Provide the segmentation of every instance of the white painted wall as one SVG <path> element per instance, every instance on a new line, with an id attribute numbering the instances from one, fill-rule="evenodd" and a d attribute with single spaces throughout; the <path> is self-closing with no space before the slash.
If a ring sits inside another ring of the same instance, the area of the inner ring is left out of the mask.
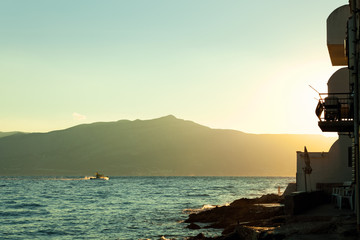
<path id="1" fill-rule="evenodd" d="M 338 140 L 333 144 L 329 152 L 309 152 L 310 160 L 310 164 L 313 170 L 310 175 L 306 175 L 307 183 L 307 191 L 316 191 L 316 183 L 342 183 L 347 181 L 351 181 L 352 175 L 352 167 L 348 167 L 348 147 L 352 147 L 352 142 L 351 138 L 347 135 L 340 135 Z M 297 154 L 297 171 L 296 175 L 297 191 L 305 191 L 305 175 L 303 169 L 305 166 L 304 156 L 304 152 L 298 151 Z M 308 151 L 311 150 L 311 146 L 307 146 Z"/>
<path id="2" fill-rule="evenodd" d="M 328 86 L 328 93 L 348 93 L 352 90 L 350 90 L 349 76 L 349 69 L 346 67 L 342 68 L 341 68 L 334 73 L 329 79 L 327 84 Z"/>
<path id="3" fill-rule="evenodd" d="M 347 65 L 347 58 L 344 49 L 344 41 L 346 37 L 347 25 L 347 21 L 350 16 L 350 9 L 349 5 L 345 5 L 338 8 L 332 12 L 329 16 L 327 20 L 327 44 L 330 57 L 333 66 L 343 66 Z"/>
<path id="4" fill-rule="evenodd" d="M 348 19 L 351 15 L 350 6 L 348 5 L 344 5 L 336 9 L 328 16 L 327 21 L 327 44 L 337 44 L 342 45 L 344 44 L 344 40 L 346 37 L 346 33 L 347 21 Z"/>

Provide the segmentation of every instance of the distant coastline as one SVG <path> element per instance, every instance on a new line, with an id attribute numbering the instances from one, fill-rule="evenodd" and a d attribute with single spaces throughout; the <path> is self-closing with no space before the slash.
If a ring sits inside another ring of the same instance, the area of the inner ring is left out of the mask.
<path id="1" fill-rule="evenodd" d="M 85 124 L 66 129 L 44 133 L 13 133 L 6 136 L 3 132 L 0 138 L 0 175 L 61 176 L 83 176 L 98 170 L 103 172 L 110 176 L 274 176 L 295 176 L 295 152 L 302 149 L 304 145 L 311 146 L 311 151 L 327 151 L 335 139 L 319 135 L 265 134 L 248 134 L 233 130 L 212 129 L 187 120 L 182 120 L 171 115 L 165 117 L 149 120 L 137 120 L 133 121 L 121 120 L 116 122 Z"/>

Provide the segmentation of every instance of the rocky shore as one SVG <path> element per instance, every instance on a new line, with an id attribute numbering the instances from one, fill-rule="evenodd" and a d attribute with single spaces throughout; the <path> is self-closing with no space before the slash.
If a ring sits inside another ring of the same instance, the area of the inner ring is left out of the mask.
<path id="1" fill-rule="evenodd" d="M 187 240 L 253 240 L 257 239 L 276 240 L 285 239 L 300 240 L 315 239 L 319 240 L 326 239 L 346 239 L 351 240 L 360 238 L 356 229 L 356 220 L 353 212 L 348 209 L 341 210 L 336 208 L 334 204 L 328 203 L 322 204 L 301 214 L 293 215 L 286 214 L 284 204 L 285 200 L 284 196 L 269 194 L 259 198 L 251 199 L 244 198 L 234 201 L 228 206 L 222 206 L 198 213 L 190 214 L 185 223 L 189 223 L 188 228 L 193 229 L 202 229 L 197 223 L 206 223 L 204 228 L 216 228 L 223 229 L 221 236 L 213 237 L 206 237 L 201 233 L 196 236 L 188 237 Z"/>
<path id="2" fill-rule="evenodd" d="M 268 194 L 270 195 L 265 195 L 259 198 L 251 199 L 244 198 L 236 200 L 227 206 L 216 207 L 212 209 L 198 213 L 190 214 L 188 218 L 185 222 L 189 223 L 188 228 L 196 229 L 200 229 L 200 226 L 195 223 L 208 223 L 205 228 L 216 228 L 223 229 L 221 237 L 206 237 L 202 234 L 196 235 L 198 236 L 187 238 L 190 240 L 215 239 L 239 239 L 233 237 L 236 232 L 238 236 L 240 231 L 246 238 L 239 238 L 242 239 L 255 239 L 249 236 L 254 234 L 251 232 L 262 232 L 267 233 L 278 227 L 285 222 L 284 213 L 284 208 L 283 204 L 284 200 L 283 196 L 279 196 L 274 194 Z"/>

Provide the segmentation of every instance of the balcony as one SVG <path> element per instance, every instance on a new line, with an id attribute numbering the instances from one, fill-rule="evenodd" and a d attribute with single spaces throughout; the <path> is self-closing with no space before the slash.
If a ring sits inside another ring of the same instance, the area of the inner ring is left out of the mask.
<path id="1" fill-rule="evenodd" d="M 346 55 L 345 46 L 345 41 L 347 34 L 347 22 L 351 14 L 349 5 L 344 5 L 334 10 L 329 16 L 327 20 L 327 44 L 330 57 L 333 66 L 344 66 L 348 65 L 348 60 Z"/>
<path id="2" fill-rule="evenodd" d="M 323 132 L 353 132 L 354 128 L 353 118 L 354 114 L 353 99 L 351 93 L 333 93 L 329 94 L 320 94 L 320 99 L 316 108 L 315 112 L 319 119 L 318 125 Z"/>

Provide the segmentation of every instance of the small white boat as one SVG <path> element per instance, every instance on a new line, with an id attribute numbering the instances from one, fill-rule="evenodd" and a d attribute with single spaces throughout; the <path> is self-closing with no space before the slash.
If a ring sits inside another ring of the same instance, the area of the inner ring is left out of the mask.
<path id="1" fill-rule="evenodd" d="M 109 180 L 109 177 L 102 175 L 104 174 L 98 174 L 100 173 L 96 172 L 95 177 L 89 177 L 90 180 Z"/>

